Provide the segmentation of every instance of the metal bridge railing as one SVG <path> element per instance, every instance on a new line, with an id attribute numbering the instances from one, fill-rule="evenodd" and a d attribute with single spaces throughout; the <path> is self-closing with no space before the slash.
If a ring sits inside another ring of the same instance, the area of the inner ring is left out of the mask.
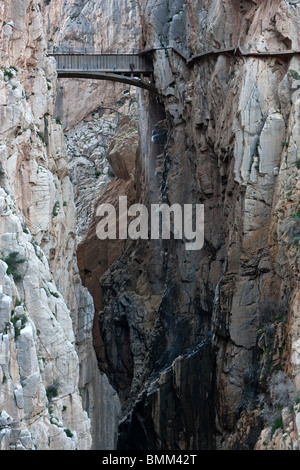
<path id="1" fill-rule="evenodd" d="M 74 54 L 54 53 L 53 56 L 56 60 L 57 64 L 57 70 L 97 71 L 110 72 L 114 72 L 119 73 L 123 72 L 135 74 L 148 74 L 153 72 L 152 61 L 146 56 L 130 54 L 123 55 L 109 54 L 98 54 L 100 55 L 93 54 L 89 55 L 85 54 Z"/>
<path id="2" fill-rule="evenodd" d="M 126 51 L 119 49 L 113 50 L 101 49 L 97 50 L 90 48 L 86 48 L 84 47 L 78 48 L 55 46 L 50 46 L 48 43 L 47 53 L 50 55 L 55 55 L 62 54 L 60 55 L 68 54 L 77 55 L 75 54 L 84 55 L 125 55 L 123 56 L 130 55 L 138 55 L 144 52 L 140 49 L 131 49 Z"/>

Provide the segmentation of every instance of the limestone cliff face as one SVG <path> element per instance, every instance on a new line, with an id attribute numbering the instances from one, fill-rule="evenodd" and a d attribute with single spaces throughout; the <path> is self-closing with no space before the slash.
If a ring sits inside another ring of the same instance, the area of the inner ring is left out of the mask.
<path id="1" fill-rule="evenodd" d="M 110 143 L 116 132 L 120 130 L 121 139 L 118 143 L 126 141 L 127 129 L 132 140 L 131 130 L 135 129 L 135 141 L 137 133 L 137 102 L 135 89 L 122 84 L 115 83 L 80 80 L 58 80 L 55 114 L 62 123 L 66 139 L 70 177 L 74 190 L 74 199 L 76 210 L 76 239 L 79 245 L 77 254 L 80 272 L 84 284 L 92 295 L 96 310 L 93 322 L 93 341 L 97 359 L 101 370 L 101 375 L 96 364 L 88 359 L 90 351 L 83 343 L 81 356 L 87 359 L 83 369 L 89 370 L 86 381 L 90 383 L 89 374 L 100 374 L 100 380 L 106 384 L 99 387 L 92 380 L 88 392 L 88 396 L 84 395 L 84 405 L 91 407 L 92 433 L 95 448 L 110 448 L 115 445 L 119 408 L 119 401 L 116 392 L 110 387 L 104 374 L 105 368 L 102 338 L 99 329 L 98 312 L 102 307 L 102 295 L 99 289 L 99 279 L 122 250 L 123 243 L 116 243 L 114 247 L 98 246 L 94 223 L 91 224 L 94 211 L 101 199 L 115 204 L 120 194 L 133 192 L 133 178 L 127 174 L 117 181 L 120 172 L 117 161 L 122 161 L 123 156 L 117 155 L 114 163 L 106 159 Z M 60 48 L 69 47 L 77 50 L 83 48 L 89 51 L 110 50 L 120 50 L 127 51 L 137 47 L 140 25 L 134 2 L 88 2 L 47 2 L 44 11 L 44 23 L 48 38 L 48 47 L 56 46 Z M 115 35 L 121 17 L 123 25 L 128 25 L 126 34 Z M 131 142 L 134 146 L 130 149 L 134 160 L 136 142 Z M 85 239 L 86 244 L 79 243 Z"/>
<path id="2" fill-rule="evenodd" d="M 151 372 L 169 366 L 179 353 L 185 353 L 208 335 L 212 334 L 209 344 L 213 351 L 211 366 L 212 381 L 206 380 L 202 397 L 195 404 L 193 426 L 202 428 L 195 414 L 198 407 L 204 410 L 207 404 L 204 398 L 210 395 L 216 418 L 208 423 L 214 427 L 214 438 L 208 445 L 220 448 L 253 448 L 263 426 L 271 422 L 281 446 L 298 447 L 297 406 L 287 419 L 286 407 L 293 406 L 299 391 L 298 336 L 299 282 L 299 199 L 298 124 L 296 118 L 299 102 L 293 99 L 293 81 L 299 68 L 298 58 L 256 58 L 234 57 L 222 54 L 197 61 L 188 67 L 177 53 L 165 50 L 154 53 L 156 85 L 161 94 L 169 126 L 168 141 L 164 149 L 164 172 L 156 187 L 162 188 L 160 196 L 170 203 L 201 202 L 205 203 L 206 227 L 204 250 L 191 256 L 178 244 L 159 248 L 165 266 L 155 258 L 162 271 L 159 306 L 152 320 L 155 327 L 153 349 L 148 357 Z M 295 28 L 300 12 L 297 6 L 282 2 L 189 2 L 144 2 L 140 1 L 144 39 L 148 47 L 174 45 L 187 55 L 217 48 L 241 47 L 254 51 L 279 51 L 300 48 Z M 150 406 L 158 447 L 170 446 L 169 440 L 162 436 L 164 425 L 155 418 L 159 414 Z M 282 393 L 279 404 L 273 401 L 274 388 L 273 379 L 281 371 Z M 144 271 L 136 282 L 142 279 L 151 285 L 149 269 L 146 276 Z M 272 439 L 261 438 L 263 447 L 272 447 Z M 135 288 L 127 301 L 131 308 L 137 292 Z M 141 421 L 143 413 L 139 407 L 134 413 Z M 149 314 L 142 300 L 143 307 L 139 317 Z M 135 326 L 134 314 L 126 315 Z M 183 408 L 188 395 L 179 400 Z M 157 344 L 163 344 L 161 352 L 157 352 Z M 287 376 L 292 380 L 292 384 L 286 385 Z M 187 428 L 186 423 L 181 426 L 184 434 Z M 182 447 L 179 437 L 176 446 Z M 284 418 L 279 416 L 283 407 Z M 138 367 L 135 362 L 134 374 Z"/>
<path id="3" fill-rule="evenodd" d="M 2 1 L 3 75 L 1 87 L 2 214 L 1 233 L 3 294 L 1 302 L 2 372 L 0 434 L 3 449 L 12 444 L 17 447 L 88 448 L 90 444 L 89 424 L 78 393 L 78 379 L 83 398 L 83 406 L 89 412 L 95 447 L 127 449 L 299 449 L 299 167 L 299 101 L 294 86 L 300 75 L 298 56 L 267 56 L 271 51 L 299 50 L 297 29 L 300 19 L 300 5 L 279 0 L 158 1 L 154 0 L 77 2 L 44 2 L 44 26 L 51 44 L 104 49 L 152 48 L 157 96 L 137 90 L 138 110 L 124 95 L 134 96 L 123 86 L 89 82 L 59 83 L 55 108 L 55 63 L 44 54 L 46 49 L 38 3 L 13 1 L 10 8 Z M 200 252 L 188 252 L 180 240 L 101 243 L 97 238 L 94 210 L 102 202 L 117 204 L 119 195 L 128 195 L 129 202 L 205 204 L 205 246 Z M 240 46 L 243 51 L 264 52 L 263 58 L 230 53 L 209 55 L 188 64 L 186 58 L 214 49 L 229 49 Z M 74 254 L 77 250 L 74 199 L 69 173 L 73 181 L 77 212 L 78 260 L 81 279 L 94 298 L 81 286 Z M 152 137 L 153 129 L 164 135 L 165 128 L 168 136 L 157 144 Z M 122 406 L 118 443 L 115 438 L 120 401 Z M 67 136 L 68 157 L 64 146 L 60 120 Z M 30 349 L 29 358 L 24 361 L 23 351 Z M 73 334 L 68 311 L 73 313 Z M 139 140 L 137 130 L 136 111 L 139 117 Z M 93 319 L 94 301 L 97 315 Z"/>
<path id="4" fill-rule="evenodd" d="M 76 236 L 74 195 L 67 165 L 67 153 L 61 125 L 54 113 L 56 94 L 56 62 L 47 56 L 47 45 L 44 32 L 42 7 L 37 1 L 0 2 L 1 20 L 0 122 L 1 185 L 0 248 L 1 252 L 0 381 L 0 450 L 16 449 L 61 450 L 90 449 L 92 445 L 91 428 L 95 427 L 88 416 L 92 408 L 99 410 L 96 428 L 103 427 L 104 438 L 99 437 L 96 445 L 112 449 L 115 445 L 114 417 L 118 409 L 115 393 L 98 371 L 92 343 L 92 328 L 94 312 L 93 299 L 81 283 L 76 260 Z M 101 419 L 103 408 L 108 410 L 110 422 Z M 94 397 L 94 388 L 101 389 L 102 393 Z M 107 399 L 109 406 L 103 406 Z"/>
<path id="5" fill-rule="evenodd" d="M 44 21 L 48 39 L 48 48 L 56 47 L 61 50 L 68 49 L 91 52 L 130 52 L 134 49 L 140 49 L 141 27 L 137 3 L 133 0 L 97 0 L 92 2 L 88 0 L 67 1 L 46 1 Z M 128 90 L 128 86 L 122 84 L 109 82 L 100 82 L 93 80 L 72 80 L 72 87 L 68 80 L 60 80 L 56 114 L 60 117 L 66 130 L 72 129 L 92 112 L 102 108 L 119 108 L 120 92 Z M 76 113 L 74 105 L 76 101 Z"/>
<path id="6" fill-rule="evenodd" d="M 188 65 L 184 58 L 210 50 L 237 47 L 254 52 L 268 52 L 299 48 L 296 26 L 300 13 L 298 5 L 271 1 L 160 2 L 139 0 L 138 4 L 142 30 L 141 43 L 146 48 L 158 48 L 153 54 L 158 101 L 144 92 L 140 94 L 140 155 L 136 167 L 136 199 L 145 203 L 203 203 L 205 207 L 205 247 L 199 252 L 187 252 L 182 243 L 128 242 L 120 258 L 101 279 L 104 307 L 99 317 L 106 355 L 106 368 L 110 381 L 118 392 L 123 406 L 123 419 L 120 426 L 119 448 L 184 449 L 216 448 L 221 449 L 286 448 L 299 446 L 299 414 L 297 405 L 299 392 L 299 195 L 298 123 L 296 118 L 300 100 L 295 99 L 293 83 L 299 76 L 298 56 L 248 57 L 229 54 L 209 55 Z M 167 122 L 168 134 L 165 145 L 157 145 L 150 140 L 154 126 L 161 121 Z M 164 46 L 174 46 L 180 53 L 170 49 L 160 50 Z"/>
<path id="7" fill-rule="evenodd" d="M 73 1 L 63 0 L 53 1 L 51 0 L 46 2 L 45 9 L 46 16 L 45 23 L 45 28 L 47 32 L 48 41 L 54 45 L 67 48 L 74 48 L 101 51 L 101 49 L 107 51 L 126 50 L 140 47 L 140 35 L 141 27 L 138 2 L 131 0 L 96 0 L 92 2 L 88 0 L 77 0 Z M 116 31 L 120 30 L 120 26 L 122 29 L 121 34 L 116 35 Z M 59 22 L 54 22 L 55 18 L 59 18 Z"/>

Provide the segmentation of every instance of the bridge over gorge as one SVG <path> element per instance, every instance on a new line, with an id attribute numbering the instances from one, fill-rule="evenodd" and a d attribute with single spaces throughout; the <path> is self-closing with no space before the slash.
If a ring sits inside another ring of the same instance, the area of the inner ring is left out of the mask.
<path id="1" fill-rule="evenodd" d="M 130 54 L 120 53 L 100 53 L 102 54 L 93 53 L 58 52 L 58 50 L 48 54 L 55 58 L 57 63 L 57 70 L 58 78 L 73 78 L 94 79 L 116 81 L 146 89 L 152 92 L 156 92 L 153 80 L 153 67 L 151 57 L 147 54 L 134 53 Z"/>
<path id="2" fill-rule="evenodd" d="M 189 68 L 195 63 L 208 57 L 216 57 L 222 54 L 238 57 L 251 58 L 251 57 L 262 58 L 270 57 L 287 58 L 300 54 L 300 51 L 290 50 L 267 51 L 261 52 L 246 50 L 240 46 L 213 50 L 203 51 L 198 54 L 188 56 L 172 45 L 145 50 L 140 52 L 126 53 L 100 53 L 78 52 L 70 50 L 66 51 L 55 49 L 47 54 L 56 58 L 58 78 L 77 78 L 107 80 L 116 81 L 143 88 L 151 92 L 158 93 L 154 84 L 152 54 L 159 50 L 169 50 L 181 57 Z"/>

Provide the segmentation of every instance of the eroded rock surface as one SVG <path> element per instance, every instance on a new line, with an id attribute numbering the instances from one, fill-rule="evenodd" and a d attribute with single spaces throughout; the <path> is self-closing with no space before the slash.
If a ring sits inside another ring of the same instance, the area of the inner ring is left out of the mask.
<path id="1" fill-rule="evenodd" d="M 48 55 L 43 25 L 42 6 L 36 1 L 17 1 L 10 2 L 2 1 L 0 5 L 2 26 L 1 31 L 0 111 L 1 195 L 0 236 L 1 263 L 0 400 L 0 440 L 1 450 L 15 449 L 62 450 L 88 450 L 93 447 L 115 448 L 119 402 L 114 391 L 99 371 L 92 343 L 92 329 L 94 314 L 93 299 L 81 282 L 77 265 L 76 254 L 77 245 L 76 236 L 74 194 L 69 175 L 66 147 L 61 125 L 54 112 L 56 93 L 56 63 Z M 93 419 L 93 409 L 98 409 L 96 424 Z M 108 410 L 109 422 L 105 417 L 104 409 Z M 99 436 L 92 444 L 92 434 Z"/>
<path id="2" fill-rule="evenodd" d="M 137 200 L 146 203 L 203 203 L 205 207 L 205 244 L 202 251 L 194 253 L 186 252 L 182 243 L 128 242 L 122 255 L 101 280 L 104 294 L 104 307 L 100 322 L 106 355 L 108 376 L 122 399 L 124 419 L 120 428 L 119 446 L 130 449 L 134 433 L 139 433 L 141 426 L 155 436 L 137 444 L 146 448 L 165 449 L 179 448 L 183 444 L 164 434 L 171 421 L 177 430 L 177 416 L 166 414 L 165 387 L 159 387 L 160 403 L 152 409 L 147 398 L 158 375 L 163 377 L 164 369 L 171 367 L 176 358 L 209 339 L 213 352 L 209 366 L 214 379 L 206 382 L 192 411 L 196 417 L 200 407 L 205 412 L 205 397 L 210 396 L 214 412 L 207 425 L 213 436 L 208 446 L 221 449 L 254 449 L 263 427 L 271 426 L 278 413 L 278 406 L 272 403 L 271 381 L 280 372 L 292 378 L 296 398 L 299 388 L 297 315 L 299 280 L 299 166 L 297 154 L 297 111 L 299 103 L 293 94 L 293 83 L 299 68 L 297 57 L 239 57 L 227 53 L 196 60 L 188 67 L 183 56 L 197 55 L 206 50 L 239 46 L 254 52 L 280 51 L 298 48 L 298 35 L 293 33 L 299 7 L 283 2 L 201 2 L 147 2 L 139 1 L 143 38 L 146 48 L 174 46 L 181 51 L 181 55 L 172 49 L 158 50 L 154 53 L 155 82 L 160 95 L 160 104 L 151 100 L 147 93 L 142 93 L 140 110 L 140 158 L 136 166 Z M 156 124 L 166 119 L 168 131 L 165 145 L 150 138 Z M 205 444 L 197 439 L 185 445 L 195 449 Z M 283 408 L 291 400 L 283 387 Z M 180 396 L 177 409 L 185 410 L 184 397 Z M 272 439 L 266 440 L 264 448 L 272 447 Z M 291 446 L 298 447 L 293 433 Z M 263 411 L 267 402 L 271 413 Z M 293 428 L 285 424 L 284 431 Z"/>
<path id="3" fill-rule="evenodd" d="M 156 49 L 152 55 L 157 96 L 137 90 L 139 124 L 133 126 L 130 101 L 123 98 L 133 93 L 124 86 L 77 81 L 71 86 L 67 81 L 60 82 L 55 108 L 55 63 L 44 54 L 43 27 L 38 4 L 14 1 L 12 6 L 20 13 L 14 18 L 5 1 L 1 5 L 6 23 L 2 28 L 3 62 L 1 89 L 1 127 L 4 137 L 1 146 L 3 205 L 1 239 L 4 260 L 14 248 L 26 261 L 17 263 L 17 280 L 2 262 L 3 293 L 1 303 L 3 401 L 11 400 L 0 416 L 0 445 L 18 448 L 43 447 L 50 435 L 50 448 L 89 447 L 88 419 L 82 408 L 77 386 L 79 380 L 84 409 L 92 415 L 92 433 L 99 446 L 127 449 L 299 449 L 299 154 L 299 100 L 294 83 L 300 76 L 299 56 L 267 54 L 299 49 L 300 6 L 296 2 L 272 1 L 146 1 L 46 2 L 44 20 L 52 44 L 95 49 Z M 96 207 L 105 201 L 116 206 L 120 195 L 127 195 L 129 203 L 205 204 L 205 242 L 203 250 L 189 253 L 182 241 L 100 241 L 96 235 Z M 74 374 L 62 384 L 55 366 L 58 350 L 44 336 L 44 324 L 54 325 L 55 338 L 64 338 L 61 362 L 74 365 Z M 264 56 L 227 53 L 207 55 L 188 64 L 187 59 L 208 50 L 239 48 L 243 51 L 264 52 Z M 70 174 L 74 187 L 80 243 L 77 254 L 81 281 L 74 257 L 76 249 L 75 209 Z M 73 397 L 81 430 L 72 422 L 65 392 Z M 24 375 L 18 378 L 18 353 L 30 344 L 30 359 L 20 365 Z M 37 412 L 44 420 L 39 434 L 30 420 Z M 48 386 L 56 396 L 50 399 L 54 411 L 46 411 Z M 67 137 L 69 157 L 64 149 L 61 120 Z M 119 411 L 121 415 L 118 444 L 115 438 Z M 28 439 L 28 431 L 40 437 L 40 442 Z M 117 119 L 120 106 L 122 116 L 129 114 L 128 120 Z M 102 111 L 108 107 L 115 111 L 110 115 Z M 60 17 L 61 29 L 52 19 Z M 74 316 L 72 333 L 69 311 Z M 25 16 L 29 28 L 19 19 Z"/>

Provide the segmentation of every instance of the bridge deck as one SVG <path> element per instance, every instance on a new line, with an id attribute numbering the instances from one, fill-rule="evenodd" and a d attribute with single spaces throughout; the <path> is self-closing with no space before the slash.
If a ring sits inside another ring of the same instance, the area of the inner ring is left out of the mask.
<path id="1" fill-rule="evenodd" d="M 53 55 L 57 62 L 57 70 L 95 70 L 106 72 L 125 72 L 129 73 L 133 72 L 142 73 L 145 75 L 149 75 L 154 72 L 151 60 L 145 56 L 130 54 L 124 54 L 120 55 L 116 54 L 72 54 L 63 54 L 55 53 Z"/>

